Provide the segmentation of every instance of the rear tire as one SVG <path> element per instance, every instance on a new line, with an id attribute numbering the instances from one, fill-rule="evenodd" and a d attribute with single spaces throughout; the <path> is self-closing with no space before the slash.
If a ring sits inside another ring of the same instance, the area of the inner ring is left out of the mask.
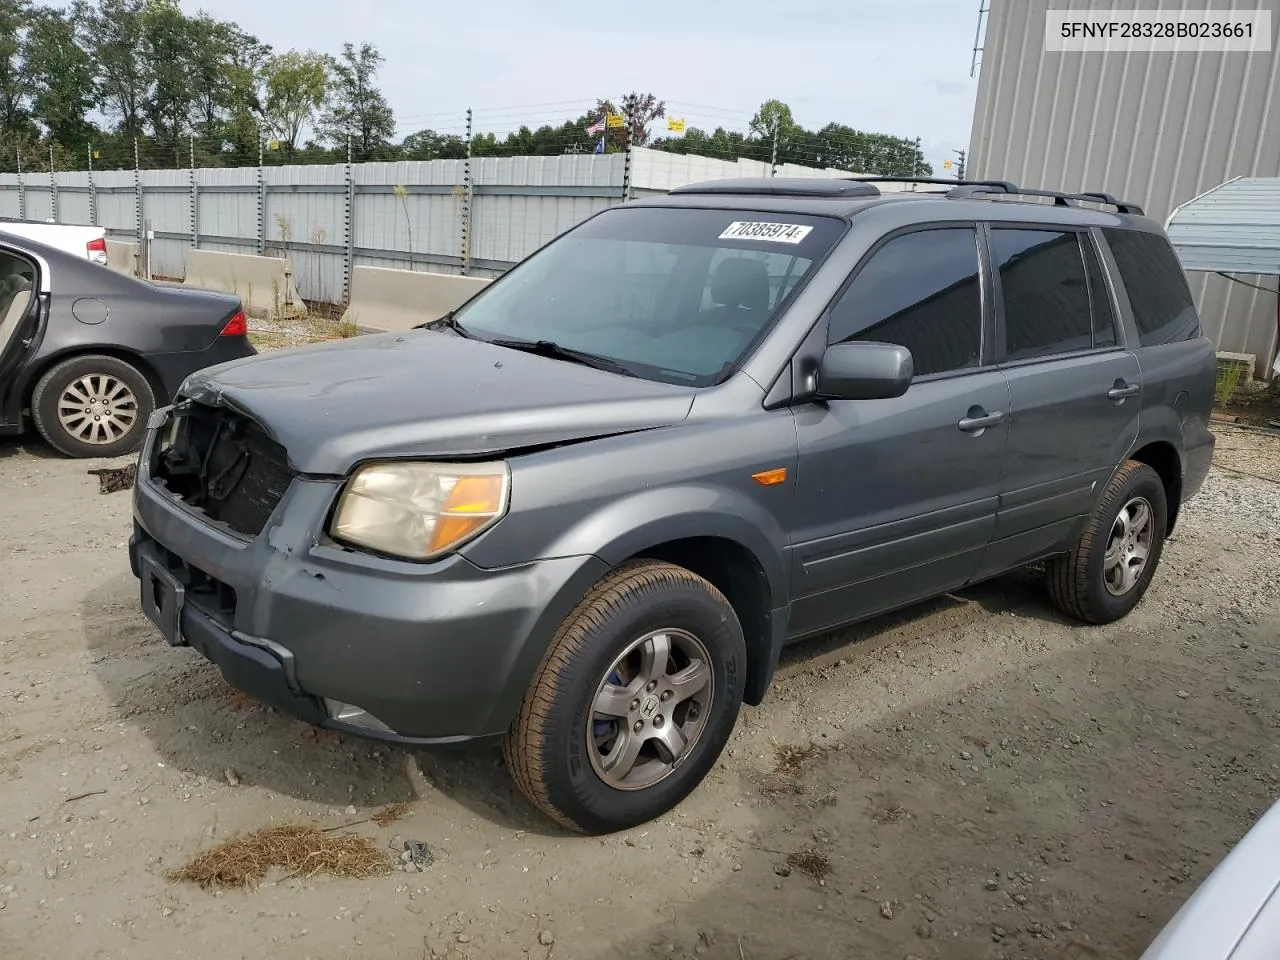
<path id="1" fill-rule="evenodd" d="M 1164 482 L 1152 467 L 1136 461 L 1127 461 L 1111 480 L 1076 547 L 1068 555 L 1050 560 L 1047 569 L 1047 585 L 1051 601 L 1061 612 L 1090 624 L 1108 624 L 1126 616 L 1144 596 L 1157 569 L 1166 536 L 1168 511 Z"/>
<path id="2" fill-rule="evenodd" d="M 80 355 L 57 363 L 42 376 L 33 391 L 31 409 L 36 429 L 49 445 L 65 455 L 76 458 L 110 458 L 129 454 L 137 449 L 145 432 L 147 420 L 156 406 L 153 391 L 145 375 L 129 363 L 107 355 Z"/>
<path id="3" fill-rule="evenodd" d="M 503 747 L 507 766 L 519 788 L 533 804 L 562 826 L 585 833 L 607 833 L 648 821 L 672 809 L 696 787 L 717 760 L 734 727 L 741 703 L 746 663 L 744 634 L 733 608 L 714 586 L 686 569 L 668 563 L 647 561 L 625 564 L 599 582 L 563 622 L 543 658 Z"/>

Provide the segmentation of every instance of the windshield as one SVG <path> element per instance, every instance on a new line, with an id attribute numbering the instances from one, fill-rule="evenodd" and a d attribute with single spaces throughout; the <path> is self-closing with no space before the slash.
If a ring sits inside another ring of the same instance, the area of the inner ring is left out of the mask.
<path id="1" fill-rule="evenodd" d="M 454 320 L 467 335 L 490 340 L 544 341 L 564 349 L 613 360 L 626 372 L 653 380 L 704 386 L 725 380 L 767 328 L 789 296 L 842 235 L 844 222 L 834 218 L 742 211 L 665 208 L 619 208 L 592 219 L 535 254 L 458 311 Z"/>

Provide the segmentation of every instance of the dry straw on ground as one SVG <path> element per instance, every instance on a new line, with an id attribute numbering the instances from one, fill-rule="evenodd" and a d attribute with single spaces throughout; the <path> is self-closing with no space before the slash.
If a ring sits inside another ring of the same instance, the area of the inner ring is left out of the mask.
<path id="1" fill-rule="evenodd" d="M 766 777 L 761 789 L 766 795 L 793 792 L 797 792 L 802 777 L 813 764 L 824 757 L 826 751 L 817 745 L 812 743 L 804 745 L 790 744 L 774 744 L 775 762 L 773 771 Z"/>
<path id="2" fill-rule="evenodd" d="M 806 847 L 787 856 L 787 863 L 795 869 L 817 880 L 824 880 L 830 873 L 830 862 L 827 856 L 811 847 Z"/>
<path id="3" fill-rule="evenodd" d="M 404 800 L 389 805 L 372 815 L 371 819 L 378 827 L 385 827 L 397 821 L 406 815 L 410 810 L 410 804 Z"/>
<path id="4" fill-rule="evenodd" d="M 285 870 L 289 876 L 313 876 L 319 874 L 364 878 L 380 873 L 390 866 L 387 855 L 366 838 L 351 834 L 328 834 L 313 826 L 288 825 L 260 829 L 232 839 L 199 854 L 169 874 L 169 880 L 193 882 L 205 888 L 224 887 L 255 887 L 275 868 Z"/>

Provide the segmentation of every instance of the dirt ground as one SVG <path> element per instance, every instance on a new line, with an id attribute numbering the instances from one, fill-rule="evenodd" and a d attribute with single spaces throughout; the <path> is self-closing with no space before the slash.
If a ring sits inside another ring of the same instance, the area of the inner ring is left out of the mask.
<path id="1" fill-rule="evenodd" d="M 37 445 L 0 444 L 0 957 L 27 958 L 401 958 L 693 958 L 759 960 L 794 958 L 1133 958 L 1280 791 L 1280 439 L 1222 428 L 1220 464 L 1202 496 L 1187 508 L 1149 598 L 1121 625 L 1091 629 L 1067 622 L 1049 609 L 1033 574 L 1012 576 L 790 651 L 767 703 L 744 711 L 728 751 L 707 781 L 671 816 L 621 835 L 589 840 L 559 832 L 529 810 L 507 781 L 496 754 L 425 755 L 323 734 L 235 695 L 195 652 L 166 647 L 139 612 L 125 552 L 130 506 L 128 493 L 100 494 L 92 463 L 58 460 Z M 436 859 L 422 871 L 390 870 L 366 880 L 274 875 L 257 889 L 210 892 L 165 876 L 199 851 L 244 831 L 280 824 L 346 825 L 394 853 L 405 839 L 425 841 Z M 382 829 L 366 818 L 393 800 L 412 801 L 405 818 Z M 778 748 L 790 748 L 791 763 L 778 769 Z"/>

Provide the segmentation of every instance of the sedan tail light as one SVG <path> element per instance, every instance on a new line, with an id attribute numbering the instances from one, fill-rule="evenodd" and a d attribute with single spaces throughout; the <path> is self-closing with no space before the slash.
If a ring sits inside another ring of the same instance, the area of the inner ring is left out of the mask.
<path id="1" fill-rule="evenodd" d="M 248 332 L 247 318 L 243 310 L 239 310 L 230 318 L 221 331 L 220 336 L 227 337 L 246 336 Z"/>
<path id="2" fill-rule="evenodd" d="M 88 259 L 100 265 L 105 265 L 107 261 L 107 256 L 105 239 L 101 238 L 98 238 L 87 241 L 86 245 L 86 251 Z"/>

